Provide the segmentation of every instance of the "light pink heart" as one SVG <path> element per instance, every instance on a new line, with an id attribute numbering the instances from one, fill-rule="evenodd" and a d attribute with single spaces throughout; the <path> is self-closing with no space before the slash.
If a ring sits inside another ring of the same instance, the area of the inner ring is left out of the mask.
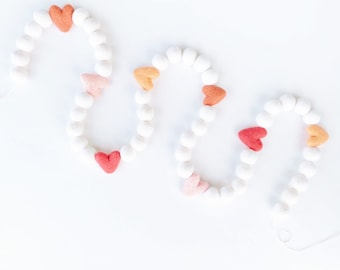
<path id="1" fill-rule="evenodd" d="M 109 86 L 110 82 L 107 78 L 101 76 L 96 74 L 82 74 L 81 76 L 81 80 L 87 92 L 93 96 L 93 97 L 97 97 L 101 95 L 103 89 Z"/>
<path id="2" fill-rule="evenodd" d="M 188 178 L 185 182 L 182 190 L 184 194 L 184 195 L 191 196 L 200 194 L 206 191 L 209 187 L 209 183 L 208 183 L 204 181 L 200 180 L 200 176 L 197 174 L 193 174 L 192 176 Z"/>

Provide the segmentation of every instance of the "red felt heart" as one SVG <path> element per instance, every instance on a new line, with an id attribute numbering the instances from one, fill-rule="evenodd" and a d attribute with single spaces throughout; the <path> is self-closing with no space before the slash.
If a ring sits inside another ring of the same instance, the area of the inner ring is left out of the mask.
<path id="1" fill-rule="evenodd" d="M 204 192 L 209 188 L 209 184 L 207 182 L 200 180 L 200 176 L 197 174 L 193 174 L 192 176 L 188 178 L 184 184 L 183 189 L 183 193 L 188 196 L 191 196 L 203 193 Z"/>
<path id="2" fill-rule="evenodd" d="M 255 151 L 259 151 L 262 149 L 263 145 L 262 141 L 260 140 L 263 138 L 267 135 L 267 132 L 265 128 L 259 127 L 252 127 L 240 131 L 239 133 L 239 137 L 242 142 L 251 149 Z"/>
<path id="3" fill-rule="evenodd" d="M 117 168 L 121 159 L 120 152 L 118 151 L 114 151 L 108 155 L 106 153 L 100 152 L 99 152 L 95 154 L 95 158 L 97 162 L 103 170 L 107 173 L 113 173 Z"/>

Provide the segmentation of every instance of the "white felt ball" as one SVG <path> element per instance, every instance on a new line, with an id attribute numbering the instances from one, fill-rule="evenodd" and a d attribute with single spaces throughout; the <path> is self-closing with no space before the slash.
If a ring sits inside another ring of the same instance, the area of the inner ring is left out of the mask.
<path id="1" fill-rule="evenodd" d="M 135 99 L 136 103 L 141 105 L 149 103 L 151 99 L 151 92 L 149 91 L 141 90 L 137 90 L 136 94 L 135 95 Z"/>
<path id="2" fill-rule="evenodd" d="M 145 137 L 138 135 L 136 135 L 136 136 L 132 138 L 130 144 L 136 152 L 137 151 L 143 151 L 146 147 L 147 141 Z"/>
<path id="3" fill-rule="evenodd" d="M 209 123 L 210 122 L 214 120 L 216 116 L 215 108 L 211 106 L 203 106 L 199 111 L 199 117 L 203 120 Z"/>
<path id="4" fill-rule="evenodd" d="M 81 107 L 77 107 L 73 108 L 70 114 L 70 117 L 71 121 L 78 122 L 78 121 L 82 121 L 86 118 L 87 112 L 87 110 Z"/>
<path id="5" fill-rule="evenodd" d="M 303 120 L 305 124 L 310 125 L 317 124 L 319 123 L 321 119 L 321 115 L 317 112 L 313 110 L 310 111 L 310 112 L 303 116 Z"/>
<path id="6" fill-rule="evenodd" d="M 126 162 L 130 162 L 134 160 L 136 157 L 136 152 L 132 146 L 130 145 L 124 145 L 126 146 L 122 146 L 120 150 L 121 159 Z"/>
<path id="7" fill-rule="evenodd" d="M 33 15 L 34 21 L 39 24 L 42 28 L 47 28 L 51 26 L 52 26 L 53 23 L 50 16 L 48 11 L 44 10 L 37 10 L 39 11 L 35 11 Z"/>
<path id="8" fill-rule="evenodd" d="M 300 164 L 299 168 L 299 172 L 304 175 L 308 178 L 313 177 L 316 173 L 317 169 L 314 163 L 309 161 L 304 161 Z"/>
<path id="9" fill-rule="evenodd" d="M 193 148 L 196 144 L 197 142 L 197 138 L 193 131 L 187 131 L 183 133 L 180 138 L 180 144 L 185 147 L 189 148 Z"/>
<path id="10" fill-rule="evenodd" d="M 140 120 L 145 121 L 149 121 L 153 119 L 154 115 L 154 111 L 152 107 L 148 104 L 143 104 L 145 105 L 140 106 L 137 111 L 137 116 Z"/>
<path id="11" fill-rule="evenodd" d="M 195 120 L 192 124 L 192 128 L 191 126 L 193 132 L 194 132 L 196 136 L 204 136 L 202 135 L 206 134 L 208 126 L 206 122 L 205 121 L 201 119 L 199 119 Z"/>
<path id="12" fill-rule="evenodd" d="M 11 57 L 11 61 L 14 66 L 17 66 L 24 67 L 28 65 L 30 61 L 30 57 L 28 53 L 20 50 L 16 50 L 16 51 L 12 53 Z"/>
<path id="13" fill-rule="evenodd" d="M 137 129 L 137 133 L 141 136 L 147 138 L 149 138 L 153 133 L 154 128 L 153 127 L 152 122 L 148 121 L 142 121 L 138 124 Z"/>
<path id="14" fill-rule="evenodd" d="M 27 35 L 35 39 L 37 39 L 41 37 L 42 33 L 42 29 L 40 25 L 35 22 L 32 22 L 26 25 L 24 30 Z"/>
<path id="15" fill-rule="evenodd" d="M 269 128 L 272 124 L 273 119 L 272 115 L 267 112 L 260 112 L 256 117 L 256 122 L 258 126 L 265 128 Z"/>
<path id="16" fill-rule="evenodd" d="M 112 57 L 112 51 L 110 47 L 106 44 L 101 44 L 94 47 L 94 53 L 97 60 L 110 60 Z"/>
<path id="17" fill-rule="evenodd" d="M 290 94 L 285 94 L 280 97 L 280 99 L 282 106 L 283 110 L 287 112 L 289 111 L 293 111 L 295 107 L 296 103 L 296 97 Z"/>
<path id="18" fill-rule="evenodd" d="M 195 61 L 193 65 L 194 70 L 198 72 L 203 72 L 209 69 L 211 65 L 211 64 L 210 60 L 206 57 L 201 55 L 199 55 Z"/>
<path id="19" fill-rule="evenodd" d="M 152 65 L 157 69 L 161 71 L 166 70 L 169 64 L 168 58 L 164 55 L 162 54 L 158 54 L 154 56 L 152 60 Z"/>
<path id="20" fill-rule="evenodd" d="M 210 199 L 215 200 L 220 198 L 220 194 L 218 189 L 215 187 L 211 186 L 206 190 L 204 191 L 203 195 L 205 199 L 209 199 L 210 201 Z"/>
<path id="21" fill-rule="evenodd" d="M 296 102 L 296 105 L 294 111 L 298 114 L 303 116 L 310 112 L 312 105 L 311 107 L 311 102 L 302 98 L 298 98 Z"/>
<path id="22" fill-rule="evenodd" d="M 274 206 L 273 213 L 276 218 L 285 218 L 289 215 L 290 211 L 290 206 L 283 202 L 279 202 Z"/>
<path id="23" fill-rule="evenodd" d="M 96 73 L 100 75 L 100 76 L 107 77 L 111 76 L 112 72 L 112 63 L 111 65 L 110 61 L 100 61 L 96 63 L 95 68 Z"/>
<path id="24" fill-rule="evenodd" d="M 316 147 L 305 147 L 303 151 L 303 155 L 304 157 L 307 161 L 316 162 L 320 160 L 321 156 L 320 149 Z"/>
<path id="25" fill-rule="evenodd" d="M 100 29 L 100 24 L 97 20 L 97 19 L 90 17 L 86 19 L 85 18 L 85 22 L 84 20 L 82 27 L 83 26 L 84 31 L 89 34 L 92 32 L 96 31 Z"/>
<path id="26" fill-rule="evenodd" d="M 84 124 L 81 122 L 71 122 L 67 127 L 67 133 L 70 137 L 74 137 L 81 136 L 83 134 L 84 130 Z"/>
<path id="27" fill-rule="evenodd" d="M 191 148 L 190 150 L 189 148 L 182 146 L 180 146 L 176 149 L 175 154 L 175 158 L 177 162 L 182 162 L 191 160 L 192 154 Z"/>
<path id="28" fill-rule="evenodd" d="M 247 188 L 247 181 L 243 179 L 239 179 L 237 178 L 233 180 L 231 184 L 232 186 L 233 191 L 238 194 L 242 194 L 246 192 Z"/>
<path id="29" fill-rule="evenodd" d="M 191 48 L 187 48 L 183 50 L 182 59 L 183 64 L 187 66 L 191 66 L 194 63 L 197 56 L 197 51 Z"/>
<path id="30" fill-rule="evenodd" d="M 306 176 L 301 174 L 297 174 L 292 178 L 290 183 L 289 185 L 294 188 L 299 192 L 303 192 L 307 190 L 309 185 L 309 181 Z"/>
<path id="31" fill-rule="evenodd" d="M 258 158 L 258 154 L 257 152 L 250 149 L 246 149 L 242 151 L 240 155 L 240 160 L 245 164 L 254 165 L 256 162 Z"/>
<path id="32" fill-rule="evenodd" d="M 94 100 L 93 96 L 86 92 L 82 92 L 76 96 L 75 100 L 75 104 L 79 107 L 84 109 L 88 109 L 92 107 L 94 102 Z"/>
<path id="33" fill-rule="evenodd" d="M 282 110 L 282 105 L 280 100 L 274 99 L 276 100 L 271 100 L 266 103 L 264 107 L 264 110 L 270 114 L 272 115 L 276 115 L 280 113 Z"/>
<path id="34" fill-rule="evenodd" d="M 219 77 L 218 73 L 215 70 L 209 69 L 202 73 L 202 81 L 204 85 L 212 85 L 216 84 L 219 78 Z"/>
<path id="35" fill-rule="evenodd" d="M 96 31 L 94 31 L 89 34 L 89 42 L 92 46 L 96 46 L 101 44 L 106 43 L 107 39 L 105 34 L 102 31 L 98 30 Z"/>
<path id="36" fill-rule="evenodd" d="M 179 177 L 186 179 L 190 177 L 194 172 L 194 167 L 192 163 L 190 162 L 181 162 L 183 163 L 179 163 L 177 167 L 177 173 Z"/>
<path id="37" fill-rule="evenodd" d="M 97 152 L 97 150 L 93 147 L 89 145 L 87 146 L 81 151 L 83 158 L 87 161 L 91 162 L 95 162 L 95 155 Z"/>
<path id="38" fill-rule="evenodd" d="M 13 83 L 17 85 L 22 85 L 26 83 L 27 83 L 29 75 L 27 68 L 21 67 L 16 67 L 11 70 L 10 77 Z"/>
<path id="39" fill-rule="evenodd" d="M 23 35 L 23 36 L 17 39 L 16 44 L 17 48 L 20 50 L 27 52 L 32 52 L 34 48 L 34 42 L 33 38 L 27 35 Z"/>
<path id="40" fill-rule="evenodd" d="M 297 203 L 299 197 L 299 193 L 298 190 L 292 187 L 289 187 L 282 193 L 281 198 L 282 202 L 287 204 L 287 205 L 291 206 Z"/>
<path id="41" fill-rule="evenodd" d="M 236 177 L 240 178 L 238 179 L 249 180 L 253 175 L 253 169 L 250 165 L 244 164 L 239 164 L 236 168 L 235 173 Z"/>
<path id="42" fill-rule="evenodd" d="M 75 137 L 71 139 L 70 144 L 71 142 L 71 147 L 76 151 L 78 152 L 84 150 L 88 145 L 88 140 L 83 136 L 77 136 L 79 137 Z"/>
<path id="43" fill-rule="evenodd" d="M 89 11 L 83 8 L 78 8 L 76 9 L 75 9 L 72 15 L 72 20 L 75 25 L 80 26 L 84 23 L 86 19 L 90 16 Z"/>
<path id="44" fill-rule="evenodd" d="M 182 54 L 182 50 L 178 47 L 170 47 L 166 52 L 166 53 L 169 63 L 174 64 L 180 63 L 181 62 Z"/>
<path id="45" fill-rule="evenodd" d="M 230 186 L 225 186 L 220 189 L 220 196 L 223 201 L 228 202 L 232 201 L 235 196 L 235 194 L 234 189 Z"/>

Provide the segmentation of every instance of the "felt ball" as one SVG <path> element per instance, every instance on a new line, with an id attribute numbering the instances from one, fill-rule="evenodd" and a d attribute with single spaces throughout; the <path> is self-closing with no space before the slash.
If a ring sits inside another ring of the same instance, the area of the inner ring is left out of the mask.
<path id="1" fill-rule="evenodd" d="M 48 27 L 52 26 L 53 23 L 51 18 L 49 12 L 45 10 L 37 10 L 39 11 L 35 11 L 33 15 L 34 21 L 38 24 L 43 28 L 48 28 Z"/>
<path id="2" fill-rule="evenodd" d="M 310 112 L 303 116 L 303 120 L 305 124 L 310 125 L 314 125 L 319 123 L 321 119 L 321 115 L 317 112 L 315 110 L 311 110 Z"/>
<path id="3" fill-rule="evenodd" d="M 85 147 L 81 152 L 82 155 L 84 159 L 85 160 L 92 163 L 95 163 L 95 155 L 97 152 L 97 150 L 93 147 L 89 145 Z"/>
<path id="4" fill-rule="evenodd" d="M 203 194 L 205 200 L 206 199 L 211 200 L 215 200 L 220 198 L 220 194 L 218 188 L 211 186 L 209 188 L 205 190 Z"/>
<path id="5" fill-rule="evenodd" d="M 151 100 L 151 92 L 147 91 L 140 89 L 142 90 L 137 90 L 136 94 L 135 95 L 135 99 L 136 103 L 141 105 L 149 103 Z"/>
<path id="6" fill-rule="evenodd" d="M 188 162 L 183 162 L 178 164 L 177 167 L 177 173 L 179 177 L 186 179 L 190 177 L 194 172 L 194 167 L 192 163 L 187 161 Z"/>
<path id="7" fill-rule="evenodd" d="M 89 18 L 90 14 L 86 9 L 82 8 L 79 8 L 75 9 L 72 15 L 72 20 L 75 25 L 80 26 L 84 23 L 87 18 Z"/>
<path id="8" fill-rule="evenodd" d="M 289 187 L 282 193 L 281 198 L 282 202 L 287 204 L 287 205 L 291 206 L 297 203 L 298 202 L 299 194 L 298 190 L 293 187 Z"/>
<path id="9" fill-rule="evenodd" d="M 304 157 L 307 161 L 316 162 L 320 160 L 321 156 L 320 149 L 316 147 L 305 147 L 303 151 L 303 155 Z"/>
<path id="10" fill-rule="evenodd" d="M 176 149 L 175 154 L 175 158 L 177 162 L 182 162 L 191 160 L 192 154 L 191 148 L 190 150 L 189 148 L 182 146 L 180 146 Z"/>
<path id="11" fill-rule="evenodd" d="M 85 18 L 85 22 L 84 20 L 82 27 L 83 26 L 84 31 L 89 34 L 92 32 L 96 31 L 100 29 L 100 24 L 97 19 L 90 17 L 86 19 Z"/>
<path id="12" fill-rule="evenodd" d="M 199 55 L 195 61 L 193 65 L 194 70 L 198 72 L 203 72 L 209 69 L 211 65 L 211 64 L 210 60 L 206 57 L 201 55 Z"/>
<path id="13" fill-rule="evenodd" d="M 196 136 L 204 136 L 202 135 L 206 134 L 208 126 L 206 121 L 205 123 L 205 121 L 201 119 L 196 119 L 192 124 L 191 128 L 193 132 L 194 132 Z"/>
<path id="14" fill-rule="evenodd" d="M 215 70 L 209 69 L 202 73 L 202 81 L 204 85 L 212 85 L 216 84 L 219 78 L 219 77 L 218 73 Z"/>
<path id="15" fill-rule="evenodd" d="M 282 110 L 282 105 L 280 100 L 275 99 L 267 102 L 264 107 L 264 110 L 271 115 L 275 115 L 279 114 Z"/>
<path id="16" fill-rule="evenodd" d="M 75 137 L 71 139 L 70 144 L 71 142 L 71 148 L 72 146 L 73 150 L 79 152 L 85 149 L 88 145 L 88 140 L 83 136 L 77 136 L 79 137 Z"/>
<path id="17" fill-rule="evenodd" d="M 75 100 L 75 104 L 79 107 L 84 109 L 88 109 L 92 107 L 94 102 L 94 97 L 88 93 L 86 92 L 82 92 L 76 96 Z"/>
<path id="18" fill-rule="evenodd" d="M 246 180 L 242 179 L 239 179 L 237 178 L 233 180 L 231 184 L 232 186 L 233 191 L 238 194 L 242 194 L 246 192 L 247 188 L 248 185 Z"/>
<path id="19" fill-rule="evenodd" d="M 27 83 L 29 75 L 27 68 L 23 67 L 15 67 L 11 70 L 10 77 L 11 79 L 14 84 L 19 85 L 23 85 L 26 83 Z"/>
<path id="20" fill-rule="evenodd" d="M 41 37 L 42 33 L 42 29 L 40 25 L 33 21 L 25 26 L 24 30 L 25 34 L 35 39 L 37 39 Z"/>
<path id="21" fill-rule="evenodd" d="M 107 39 L 105 34 L 102 31 L 98 30 L 96 31 L 94 31 L 89 34 L 89 42 L 92 46 L 96 46 L 101 44 L 106 43 Z"/>
<path id="22" fill-rule="evenodd" d="M 273 213 L 276 218 L 285 218 L 289 215 L 290 211 L 290 206 L 283 202 L 279 202 L 274 206 Z"/>
<path id="23" fill-rule="evenodd" d="M 187 48 L 183 50 L 182 59 L 183 64 L 187 66 L 189 66 L 193 65 L 197 56 L 197 51 L 191 48 Z"/>
<path id="24" fill-rule="evenodd" d="M 149 138 L 153 133 L 154 128 L 153 127 L 152 122 L 148 121 L 142 121 L 138 124 L 137 129 L 137 133 L 141 136 L 147 138 Z"/>
<path id="25" fill-rule="evenodd" d="M 178 47 L 171 47 L 166 51 L 166 55 L 168 59 L 169 63 L 174 64 L 180 63 L 182 58 L 182 50 Z"/>
<path id="26" fill-rule="evenodd" d="M 133 161 L 136 157 L 136 151 L 134 149 L 131 145 L 123 145 L 120 150 L 121 160 L 126 161 L 124 162 L 129 162 Z"/>
<path id="27" fill-rule="evenodd" d="M 162 54 L 158 54 L 154 56 L 152 60 L 152 65 L 157 69 L 160 71 L 163 71 L 167 69 L 169 64 L 168 58 L 164 55 Z"/>
<path id="28" fill-rule="evenodd" d="M 73 108 L 70 114 L 70 117 L 71 121 L 78 122 L 78 121 L 82 121 L 86 118 L 87 112 L 87 110 L 83 108 L 79 107 L 74 107 L 76 108 Z"/>
<path id="29" fill-rule="evenodd" d="M 250 149 L 246 149 L 242 151 L 240 155 L 240 160 L 245 164 L 254 165 L 256 162 L 258 158 L 258 156 L 257 152 Z"/>
<path id="30" fill-rule="evenodd" d="M 310 112 L 310 111 L 312 107 L 311 102 L 302 98 L 298 98 L 296 102 L 296 103 L 294 111 L 298 114 L 302 116 L 303 116 Z"/>
<path id="31" fill-rule="evenodd" d="M 235 195 L 234 189 L 230 186 L 225 186 L 220 189 L 220 197 L 223 201 L 227 202 L 231 202 L 234 199 Z"/>
<path id="32" fill-rule="evenodd" d="M 110 47 L 106 44 L 101 44 L 94 47 L 94 53 L 97 60 L 110 60 L 112 57 L 112 51 Z"/>
<path id="33" fill-rule="evenodd" d="M 12 53 L 11 57 L 11 61 L 14 66 L 24 67 L 28 65 L 30 61 L 30 57 L 28 53 L 20 50 L 16 50 L 16 51 Z"/>
<path id="34" fill-rule="evenodd" d="M 208 123 L 214 120 L 216 116 L 215 108 L 211 106 L 203 106 L 199 111 L 199 115 L 200 119 L 201 119 Z"/>
<path id="35" fill-rule="evenodd" d="M 137 116 L 140 120 L 145 121 L 149 121 L 153 119 L 154 115 L 154 111 L 152 107 L 148 104 L 143 104 L 145 105 L 140 106 L 137 111 Z"/>
<path id="36" fill-rule="evenodd" d="M 250 165 L 244 164 L 239 164 L 236 168 L 235 173 L 236 177 L 240 179 L 247 180 L 249 180 L 253 175 L 253 169 Z"/>
<path id="37" fill-rule="evenodd" d="M 256 122 L 258 126 L 265 128 L 269 128 L 272 124 L 273 119 L 272 115 L 267 112 L 260 112 L 256 117 Z"/>
<path id="38" fill-rule="evenodd" d="M 112 72 L 112 64 L 108 61 L 98 61 L 95 66 L 95 70 L 97 74 L 103 77 L 107 77 L 111 76 Z"/>
<path id="39" fill-rule="evenodd" d="M 299 168 L 299 172 L 304 175 L 308 178 L 313 177 L 316 173 L 317 169 L 314 163 L 309 161 L 304 161 L 300 164 Z"/>
<path id="40" fill-rule="evenodd" d="M 296 174 L 298 175 L 293 176 L 289 184 L 290 186 L 294 188 L 299 192 L 303 192 L 307 190 L 309 185 L 309 181 L 307 177 L 306 176 L 301 174 Z"/>
<path id="41" fill-rule="evenodd" d="M 132 138 L 130 144 L 135 151 L 143 151 L 146 147 L 147 142 L 146 138 L 140 135 L 136 135 L 136 136 Z"/>
<path id="42" fill-rule="evenodd" d="M 194 132 L 192 131 L 187 131 L 183 133 L 180 138 L 180 144 L 185 147 L 189 148 L 193 148 L 196 144 L 197 142 L 197 138 Z"/>
<path id="43" fill-rule="evenodd" d="M 293 111 L 295 107 L 296 103 L 296 97 L 290 94 L 285 94 L 280 97 L 280 100 L 282 105 L 283 111 L 289 112 L 287 111 Z"/>
<path id="44" fill-rule="evenodd" d="M 67 127 L 67 134 L 71 137 L 77 137 L 82 135 L 84 131 L 84 124 L 81 122 L 71 122 Z"/>
<path id="45" fill-rule="evenodd" d="M 20 50 L 27 52 L 32 52 L 34 48 L 34 42 L 33 38 L 27 35 L 23 35 L 23 36 L 17 39 L 16 44 L 17 48 Z"/>

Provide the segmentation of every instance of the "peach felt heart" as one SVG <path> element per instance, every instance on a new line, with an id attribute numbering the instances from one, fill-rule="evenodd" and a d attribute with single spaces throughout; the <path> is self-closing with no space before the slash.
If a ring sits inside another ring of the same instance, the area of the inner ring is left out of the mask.
<path id="1" fill-rule="evenodd" d="M 100 152 L 99 152 L 95 154 L 95 158 L 97 162 L 103 170 L 107 173 L 113 173 L 117 168 L 121 159 L 121 156 L 119 151 L 114 151 L 108 155 L 106 153 Z"/>
<path id="2" fill-rule="evenodd" d="M 317 125 L 310 125 L 309 127 L 308 125 L 307 131 L 309 135 L 308 142 L 307 140 L 307 145 L 311 147 L 316 147 L 321 145 L 326 142 L 329 138 L 329 136 L 327 132 L 321 127 Z"/>
<path id="3" fill-rule="evenodd" d="M 69 5 L 65 5 L 62 9 L 56 5 L 52 5 L 49 10 L 49 14 L 52 20 L 57 27 L 63 32 L 68 32 L 72 26 L 73 22 L 72 21 L 72 15 L 74 11 L 74 9 L 71 5 L 67 4 Z"/>
<path id="4" fill-rule="evenodd" d="M 209 188 L 209 184 L 207 182 L 200 180 L 200 176 L 198 174 L 194 174 L 186 180 L 183 187 L 183 193 L 188 196 L 191 196 L 203 193 L 204 192 Z"/>
<path id="5" fill-rule="evenodd" d="M 240 131 L 239 133 L 239 137 L 242 142 L 251 149 L 255 151 L 259 151 L 262 149 L 263 145 L 262 141 L 260 140 L 263 138 L 267 135 L 267 130 L 261 127 L 252 127 Z"/>
<path id="6" fill-rule="evenodd" d="M 104 89 L 109 86 L 110 81 L 106 78 L 96 74 L 82 74 L 81 76 L 81 80 L 83 84 L 85 87 L 86 91 L 94 97 L 97 97 L 101 95 L 102 91 L 102 89 Z"/>
<path id="7" fill-rule="evenodd" d="M 202 90 L 206 97 L 205 98 L 203 102 L 204 102 L 204 105 L 212 106 L 218 103 L 223 100 L 226 95 L 226 91 L 223 89 L 217 86 L 213 85 L 205 85 Z"/>
<path id="8" fill-rule="evenodd" d="M 153 89 L 153 79 L 154 79 L 158 78 L 160 74 L 158 70 L 159 69 L 157 69 L 153 67 L 140 67 L 142 68 L 137 68 L 134 72 L 134 76 L 139 85 L 145 90 L 149 90 Z"/>

